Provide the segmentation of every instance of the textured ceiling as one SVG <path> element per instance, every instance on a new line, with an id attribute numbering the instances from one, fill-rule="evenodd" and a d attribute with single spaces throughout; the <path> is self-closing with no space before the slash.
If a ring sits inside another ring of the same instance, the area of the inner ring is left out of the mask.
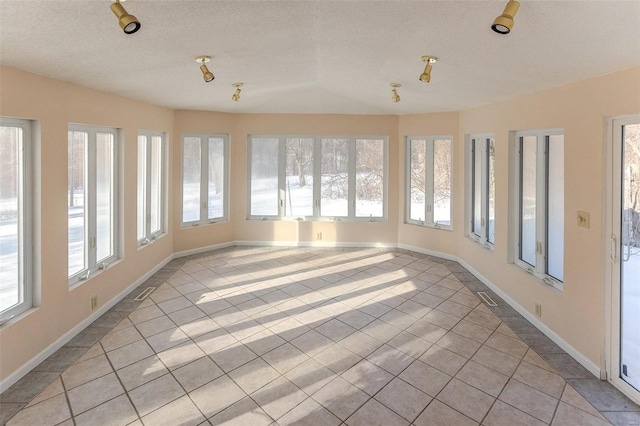
<path id="1" fill-rule="evenodd" d="M 176 109 L 190 109 L 238 112 L 400 114 L 461 110 L 557 86 L 640 65 L 640 0 L 578 1 L 548 1 L 522 0 L 511 35 L 498 35 L 489 29 L 494 18 L 501 13 L 507 1 L 267 1 L 129 0 L 123 6 L 143 23 L 140 32 L 126 36 L 120 29 L 107 0 L 0 0 L 0 62 L 7 66 Z M 433 67 L 431 84 L 417 81 L 424 67 L 419 57 L 429 54 L 441 58 Z M 213 55 L 209 68 L 217 77 L 213 82 L 206 84 L 194 58 L 198 55 Z M 231 101 L 232 82 L 245 82 L 240 103 Z M 400 82 L 401 103 L 392 103 L 389 82 Z"/>

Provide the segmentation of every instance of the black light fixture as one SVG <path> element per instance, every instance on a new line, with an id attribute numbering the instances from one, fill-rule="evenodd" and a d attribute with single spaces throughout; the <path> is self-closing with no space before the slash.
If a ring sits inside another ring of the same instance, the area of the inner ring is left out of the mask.
<path id="1" fill-rule="evenodd" d="M 136 32 L 141 28 L 141 24 L 135 16 L 129 14 L 122 5 L 121 0 L 117 0 L 111 4 L 111 9 L 114 14 L 118 19 L 120 26 L 126 34 L 132 34 Z"/>
<path id="2" fill-rule="evenodd" d="M 520 4 L 517 0 L 510 0 L 506 6 L 502 14 L 496 18 L 491 26 L 492 30 L 500 34 L 508 34 L 513 27 L 514 23 L 513 19 L 519 8 Z"/>

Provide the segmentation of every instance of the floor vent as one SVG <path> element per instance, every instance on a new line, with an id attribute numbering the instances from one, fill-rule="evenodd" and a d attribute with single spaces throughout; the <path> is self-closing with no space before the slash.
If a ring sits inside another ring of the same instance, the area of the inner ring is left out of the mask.
<path id="1" fill-rule="evenodd" d="M 138 295 L 134 300 L 138 301 L 142 301 L 143 300 L 153 292 L 156 288 L 157 287 L 148 287 Z"/>
<path id="2" fill-rule="evenodd" d="M 486 304 L 491 307 L 496 307 L 497 305 L 495 301 L 485 292 L 477 292 L 478 295 L 485 303 Z"/>

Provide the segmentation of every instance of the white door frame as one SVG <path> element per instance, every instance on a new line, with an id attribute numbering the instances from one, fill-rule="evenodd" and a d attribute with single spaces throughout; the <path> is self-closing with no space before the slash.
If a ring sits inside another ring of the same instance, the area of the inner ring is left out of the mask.
<path id="1" fill-rule="evenodd" d="M 620 214 L 618 214 L 621 204 L 621 180 L 622 136 L 621 131 L 622 125 L 640 123 L 640 114 L 606 118 L 604 125 L 605 139 L 605 208 L 603 244 L 603 257 L 605 264 L 605 358 L 606 377 L 611 384 L 635 402 L 640 404 L 640 392 L 630 385 L 620 377 L 620 254 Z"/>

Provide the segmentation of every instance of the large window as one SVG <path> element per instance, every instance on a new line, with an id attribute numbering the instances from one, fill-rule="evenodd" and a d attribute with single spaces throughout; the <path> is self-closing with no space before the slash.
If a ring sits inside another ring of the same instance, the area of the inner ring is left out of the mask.
<path id="1" fill-rule="evenodd" d="M 451 229 L 452 152 L 452 136 L 436 137 L 408 137 L 406 147 L 407 194 L 406 221 L 408 223 L 440 228 Z"/>
<path id="2" fill-rule="evenodd" d="M 0 227 L 2 244 L 0 244 L 0 323 L 5 321 L 23 312 L 32 306 L 31 262 L 32 258 L 31 222 L 30 218 L 31 204 L 30 177 L 31 123 L 26 120 L 0 118 Z"/>
<path id="3" fill-rule="evenodd" d="M 69 125 L 68 138 L 68 273 L 71 285 L 89 277 L 91 273 L 103 268 L 117 258 L 118 213 L 117 152 L 117 129 L 78 125 Z"/>
<path id="4" fill-rule="evenodd" d="M 163 133 L 145 132 L 140 131 L 138 137 L 138 168 L 137 191 L 137 235 L 138 245 L 149 244 L 164 232 L 165 190 L 166 181 L 165 140 Z"/>
<path id="5" fill-rule="evenodd" d="M 386 218 L 386 188 L 387 138 L 381 137 L 249 136 L 249 177 L 250 185 L 249 196 L 249 218 L 287 218 L 299 220 L 323 218 L 337 220 L 378 220 Z"/>
<path id="6" fill-rule="evenodd" d="M 468 234 L 471 238 L 490 248 L 495 244 L 494 232 L 495 228 L 495 144 L 492 135 L 472 135 L 468 142 L 468 188 L 467 205 L 469 229 Z"/>
<path id="7" fill-rule="evenodd" d="M 515 247 L 514 263 L 542 279 L 548 284 L 558 288 L 562 288 L 564 255 L 564 136 L 562 130 L 516 132 L 515 136 L 514 163 L 515 176 L 512 182 L 516 196 L 512 209 L 517 227 L 514 237 Z"/>
<path id="8" fill-rule="evenodd" d="M 227 220 L 228 212 L 229 136 L 220 134 L 204 135 L 185 134 L 182 138 L 182 226 L 194 226 Z"/>

